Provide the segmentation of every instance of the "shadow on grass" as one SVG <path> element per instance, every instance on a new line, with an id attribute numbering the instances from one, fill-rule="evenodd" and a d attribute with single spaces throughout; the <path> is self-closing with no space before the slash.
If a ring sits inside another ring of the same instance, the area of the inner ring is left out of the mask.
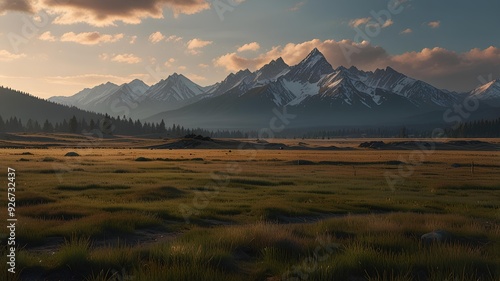
<path id="1" fill-rule="evenodd" d="M 82 186 L 70 185 L 61 185 L 56 187 L 57 190 L 74 191 L 81 191 L 94 189 L 101 190 L 124 190 L 132 188 L 130 186 L 118 185 L 114 185 L 104 186 L 95 184 L 91 184 L 89 185 Z"/>

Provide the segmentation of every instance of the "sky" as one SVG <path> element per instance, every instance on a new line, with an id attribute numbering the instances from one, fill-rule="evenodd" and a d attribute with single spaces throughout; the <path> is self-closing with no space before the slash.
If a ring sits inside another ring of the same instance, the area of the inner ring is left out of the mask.
<path id="1" fill-rule="evenodd" d="M 321 51 L 334 68 L 355 66 L 362 70 L 371 71 L 389 66 L 407 75 L 427 82 L 439 88 L 457 91 L 469 91 L 484 83 L 500 77 L 500 2 L 489 0 L 463 1 L 439 0 L 136 0 L 0 0 L 0 84 L 44 98 L 73 95 L 83 89 L 108 82 L 123 84 L 139 78 L 150 86 L 174 73 L 180 73 L 203 86 L 211 85 L 224 79 L 229 73 L 248 68 L 253 71 L 281 56 L 288 65 L 296 65 L 315 47 Z"/>

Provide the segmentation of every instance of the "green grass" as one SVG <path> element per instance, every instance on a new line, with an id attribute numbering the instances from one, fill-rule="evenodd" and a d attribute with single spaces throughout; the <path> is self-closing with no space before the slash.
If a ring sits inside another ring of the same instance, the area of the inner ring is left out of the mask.
<path id="1" fill-rule="evenodd" d="M 285 151 L 263 151 L 252 157 L 240 152 L 187 150 L 167 151 L 99 149 L 98 153 L 84 150 L 77 162 L 63 157 L 65 150 L 32 150 L 39 159 L 47 159 L 58 164 L 56 169 L 41 161 L 17 162 L 16 153 L 0 149 L 0 164 L 6 167 L 14 165 L 18 173 L 16 195 L 18 258 L 19 274 L 10 276 L 14 280 L 28 280 L 34 276 L 48 276 L 56 279 L 73 278 L 77 280 L 209 280 L 440 280 L 463 280 L 500 281 L 500 198 L 499 189 L 500 175 L 495 166 L 500 156 L 499 152 L 435 152 L 427 157 L 422 165 L 410 165 L 413 172 L 391 190 L 384 176 L 385 172 L 407 172 L 409 166 L 393 159 L 408 159 L 411 152 L 371 151 Z M 420 235 L 442 228 L 456 237 L 448 243 L 422 245 Z M 451 168 L 452 163 L 467 163 L 476 162 L 476 171 L 472 175 L 467 167 Z M 0 242 L 6 243 L 6 229 L 0 233 Z M 132 161 L 141 157 L 152 161 Z M 2 196 L 0 204 L 6 206 L 6 199 Z M 6 213 L 0 213 L 0 219 L 6 219 Z M 190 223 L 185 222 L 186 210 Z M 5 263 L 0 269 L 6 271 Z"/>

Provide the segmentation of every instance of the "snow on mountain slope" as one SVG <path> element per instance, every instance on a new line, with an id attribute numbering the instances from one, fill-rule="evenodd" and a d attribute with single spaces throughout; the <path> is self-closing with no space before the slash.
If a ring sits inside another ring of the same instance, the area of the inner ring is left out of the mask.
<path id="1" fill-rule="evenodd" d="M 450 106 L 456 102 L 456 98 L 452 93 L 448 93 L 438 89 L 422 81 L 411 78 L 389 67 L 384 70 L 378 69 L 374 72 L 367 72 L 366 79 L 362 82 L 371 87 L 386 90 L 409 99 L 414 104 L 417 106 L 422 106 L 427 105 L 445 107 Z"/>
<path id="2" fill-rule="evenodd" d="M 181 74 L 174 73 L 174 74 L 152 86 L 144 94 L 148 100 L 153 100 L 157 101 L 168 102 L 183 101 L 197 96 L 203 93 L 204 91 L 202 87 L 196 84 Z"/>
<path id="3" fill-rule="evenodd" d="M 136 79 L 127 84 L 132 92 L 133 93 L 137 95 L 143 95 L 149 88 L 149 86 L 142 81 L 138 79 Z"/>
<path id="4" fill-rule="evenodd" d="M 411 78 L 389 67 L 372 71 L 362 71 L 353 66 L 349 68 L 341 67 L 334 69 L 318 49 L 314 49 L 301 62 L 294 66 L 289 66 L 280 58 L 272 61 L 255 72 L 246 69 L 228 75 L 223 81 L 207 87 L 201 87 L 184 76 L 176 73 L 150 87 L 138 79 L 120 86 L 110 83 L 104 84 L 92 89 L 86 89 L 74 96 L 67 98 L 55 97 L 51 100 L 99 112 L 113 113 L 110 103 L 122 102 L 129 108 L 131 117 L 147 120 L 153 116 L 175 117 L 182 121 L 186 118 L 196 120 L 193 116 L 204 118 L 209 122 L 212 113 L 220 120 L 240 118 L 261 118 L 262 112 L 272 112 L 273 107 L 287 106 L 292 110 L 298 110 L 308 120 L 309 116 L 332 116 L 341 112 L 361 122 L 363 117 L 370 116 L 380 118 L 371 120 L 391 120 L 392 116 L 407 116 L 448 108 L 463 99 L 466 95 L 438 89 L 422 81 Z M 488 99 L 500 100 L 500 82 L 497 80 L 481 87 L 468 94 Z M 195 112 L 206 112 L 204 116 Z M 168 110 L 176 113 L 167 114 Z"/>
<path id="5" fill-rule="evenodd" d="M 108 83 L 99 85 L 93 88 L 87 88 L 72 96 L 66 97 L 58 96 L 49 98 L 49 102 L 50 101 L 58 103 L 65 105 L 74 106 L 82 108 L 85 108 L 99 100 L 102 99 L 111 94 L 119 88 L 119 86 L 113 83 L 109 82 Z"/>
<path id="6" fill-rule="evenodd" d="M 215 97 L 221 95 L 242 84 L 246 80 L 253 79 L 255 75 L 247 69 L 240 71 L 235 74 L 231 73 L 222 81 L 214 85 L 211 89 L 206 92 L 206 96 L 203 98 Z"/>
<path id="7" fill-rule="evenodd" d="M 307 57 L 298 64 L 292 67 L 291 69 L 283 78 L 289 81 L 299 82 L 304 83 L 309 83 L 313 84 L 318 82 L 323 76 L 331 73 L 334 71 L 332 66 L 328 62 L 321 52 L 315 48 Z"/>
<path id="8" fill-rule="evenodd" d="M 470 94 L 470 95 L 482 100 L 500 100 L 500 79 L 497 79 L 483 85 L 473 90 Z"/>
<path id="9" fill-rule="evenodd" d="M 257 71 L 255 72 L 255 76 L 254 81 L 256 85 L 262 85 L 270 83 L 276 81 L 280 77 L 286 74 L 290 71 L 290 67 L 285 63 L 281 57 L 276 60 L 274 60 L 267 64 Z"/>

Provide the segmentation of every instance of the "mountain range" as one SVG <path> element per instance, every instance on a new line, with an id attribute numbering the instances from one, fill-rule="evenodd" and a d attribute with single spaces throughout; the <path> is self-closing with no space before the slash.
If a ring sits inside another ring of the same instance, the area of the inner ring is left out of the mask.
<path id="1" fill-rule="evenodd" d="M 167 124 L 181 124 L 188 127 L 201 127 L 211 129 L 222 128 L 226 129 L 267 128 L 273 118 L 284 114 L 291 118 L 284 123 L 289 127 L 359 126 L 443 123 L 443 112 L 464 102 L 464 98 L 471 97 L 479 99 L 481 108 L 473 117 L 478 118 L 496 118 L 500 116 L 500 80 L 494 80 L 467 93 L 458 93 L 439 89 L 427 83 L 407 76 L 389 67 L 372 71 L 363 71 L 353 67 L 348 68 L 342 67 L 334 68 L 318 49 L 314 49 L 309 55 L 296 65 L 288 66 L 281 57 L 272 61 L 256 71 L 243 70 L 228 76 L 222 81 L 211 86 L 203 87 L 196 84 L 183 75 L 176 73 L 150 87 L 138 79 L 122 85 L 110 83 L 103 84 L 91 89 L 85 89 L 71 97 L 51 97 L 50 101 L 100 113 L 107 113 L 113 116 L 124 116 L 154 122 L 164 119 Z"/>

